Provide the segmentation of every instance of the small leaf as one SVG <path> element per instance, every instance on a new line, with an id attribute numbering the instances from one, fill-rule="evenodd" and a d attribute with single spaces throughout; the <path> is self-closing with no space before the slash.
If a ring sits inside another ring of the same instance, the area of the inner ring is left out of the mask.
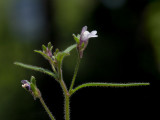
<path id="1" fill-rule="evenodd" d="M 47 55 L 41 51 L 39 50 L 35 50 L 33 51 L 40 54 L 46 59 L 52 61 L 52 59 Z"/>
<path id="2" fill-rule="evenodd" d="M 36 84 L 36 80 L 34 76 L 31 76 L 30 83 L 31 88 L 33 93 L 35 93 L 37 88 Z"/>
<path id="3" fill-rule="evenodd" d="M 59 51 L 59 49 L 57 47 L 54 53 L 54 56 L 56 56 L 56 55 Z"/>
<path id="4" fill-rule="evenodd" d="M 57 51 L 53 54 L 55 54 L 55 58 L 58 64 L 59 69 L 60 68 L 63 60 L 64 58 L 64 57 L 68 56 L 73 49 L 76 48 L 77 45 L 75 44 L 68 47 L 68 48 L 61 52 L 57 52 L 60 50 L 55 50 Z"/>
<path id="5" fill-rule="evenodd" d="M 57 53 L 56 59 L 57 58 L 58 60 L 62 60 L 64 57 L 70 55 L 68 54 L 70 53 L 61 52 Z"/>
<path id="6" fill-rule="evenodd" d="M 20 66 L 24 68 L 31 69 L 32 70 L 41 72 L 49 75 L 55 78 L 56 79 L 57 79 L 57 75 L 50 71 L 46 69 L 39 67 L 25 64 L 19 62 L 15 62 L 14 64 Z"/>
<path id="7" fill-rule="evenodd" d="M 34 52 L 41 54 L 43 57 L 48 58 L 48 56 L 43 52 L 39 50 L 34 50 Z"/>
<path id="8" fill-rule="evenodd" d="M 62 52 L 58 52 L 56 56 L 57 63 L 58 61 L 60 65 L 61 64 L 64 58 L 64 57 L 69 55 L 69 53 Z"/>
<path id="9" fill-rule="evenodd" d="M 31 80 L 30 80 L 32 84 L 36 86 L 36 80 L 34 76 L 31 76 Z"/>
<path id="10" fill-rule="evenodd" d="M 53 46 L 52 47 L 51 45 L 50 50 L 52 53 Z"/>
<path id="11" fill-rule="evenodd" d="M 50 41 L 48 44 L 48 48 L 50 51 L 51 47 L 53 47 Z"/>
<path id="12" fill-rule="evenodd" d="M 75 48 L 76 48 L 77 45 L 75 44 L 76 45 L 72 45 L 67 48 L 67 49 L 62 52 L 58 52 L 55 57 L 56 57 L 56 59 L 59 63 L 60 61 L 60 65 L 61 64 L 65 56 L 68 56 L 70 54 L 70 50 L 71 51 Z"/>
<path id="13" fill-rule="evenodd" d="M 79 35 L 78 33 L 77 38 L 80 39 L 80 34 Z"/>
<path id="14" fill-rule="evenodd" d="M 42 45 L 42 50 L 46 52 L 47 50 L 46 46 L 44 45 Z"/>

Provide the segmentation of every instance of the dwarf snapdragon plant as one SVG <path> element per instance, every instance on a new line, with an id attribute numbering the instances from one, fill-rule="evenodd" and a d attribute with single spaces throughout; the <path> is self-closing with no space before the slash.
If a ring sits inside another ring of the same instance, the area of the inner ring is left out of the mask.
<path id="1" fill-rule="evenodd" d="M 53 47 L 51 43 L 49 42 L 47 46 L 43 45 L 42 46 L 42 51 L 40 50 L 35 50 L 35 52 L 40 54 L 48 61 L 52 68 L 52 71 L 39 67 L 25 64 L 19 62 L 15 62 L 16 65 L 29 69 L 41 72 L 49 75 L 59 83 L 63 91 L 64 99 L 64 104 L 65 120 L 69 120 L 70 118 L 70 97 L 76 92 L 80 89 L 86 87 L 95 87 L 93 86 L 100 87 L 121 87 L 140 86 L 145 86 L 150 84 L 148 83 L 105 83 L 101 83 L 95 82 L 85 83 L 76 87 L 74 87 L 74 85 L 77 74 L 79 67 L 80 62 L 83 57 L 83 53 L 87 45 L 90 38 L 98 37 L 97 32 L 95 30 L 91 32 L 87 31 L 87 26 L 86 26 L 82 28 L 81 34 L 75 35 L 73 34 L 74 39 L 76 42 L 76 44 L 70 46 L 66 49 L 63 51 L 59 51 L 59 49 L 56 49 L 53 53 Z M 65 83 L 63 79 L 62 66 L 63 59 L 70 54 L 71 51 L 75 49 L 76 48 L 77 50 L 78 57 L 77 61 L 77 65 L 76 63 L 74 74 L 72 79 L 71 84 L 69 89 L 67 88 Z M 41 93 L 36 84 L 36 80 L 34 76 L 31 76 L 31 77 L 30 81 L 26 80 L 22 80 L 21 83 L 22 83 L 22 87 L 32 95 L 35 100 L 38 99 L 39 99 L 46 111 L 51 119 L 51 120 L 55 120 L 55 118 L 51 112 L 48 108 L 43 99 Z"/>

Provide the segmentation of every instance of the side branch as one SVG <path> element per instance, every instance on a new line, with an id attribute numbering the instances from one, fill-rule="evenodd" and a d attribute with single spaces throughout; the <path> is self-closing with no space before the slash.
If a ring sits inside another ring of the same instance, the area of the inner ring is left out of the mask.
<path id="1" fill-rule="evenodd" d="M 55 119 L 51 112 L 45 103 L 42 97 L 39 98 L 42 105 L 48 114 L 51 119 L 51 120 L 55 120 Z"/>
<path id="2" fill-rule="evenodd" d="M 142 86 L 146 86 L 151 84 L 149 83 L 86 83 L 81 85 L 80 85 L 74 89 L 73 88 L 71 94 L 72 92 L 72 94 L 79 90 L 80 89 L 86 87 L 127 87 Z"/>
<path id="3" fill-rule="evenodd" d="M 78 54 L 78 58 L 77 63 L 75 69 L 73 78 L 70 86 L 69 92 L 70 94 L 74 85 L 75 81 L 78 71 L 81 59 L 80 58 Z"/>

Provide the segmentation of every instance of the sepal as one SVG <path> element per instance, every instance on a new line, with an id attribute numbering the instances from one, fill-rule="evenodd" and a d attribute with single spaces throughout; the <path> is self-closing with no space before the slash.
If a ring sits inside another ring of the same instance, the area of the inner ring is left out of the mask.
<path id="1" fill-rule="evenodd" d="M 80 35 L 78 33 L 77 37 L 74 33 L 73 36 L 73 37 L 76 43 L 79 44 L 80 42 Z"/>

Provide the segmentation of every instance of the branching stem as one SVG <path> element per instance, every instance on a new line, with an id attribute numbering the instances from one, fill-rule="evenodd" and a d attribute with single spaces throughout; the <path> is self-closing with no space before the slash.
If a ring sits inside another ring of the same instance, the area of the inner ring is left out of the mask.
<path id="1" fill-rule="evenodd" d="M 87 83 L 80 85 L 71 91 L 70 95 L 71 95 L 80 89 L 86 87 L 126 87 L 141 86 L 146 86 L 150 84 L 148 83 Z"/>
<path id="2" fill-rule="evenodd" d="M 59 78 L 60 76 L 59 82 L 62 88 L 64 96 L 64 108 L 65 120 L 69 120 L 70 119 L 70 115 L 69 102 L 70 95 L 67 88 L 65 83 L 62 78 L 64 78 L 62 76 L 62 72 L 59 68 Z"/>
<path id="3" fill-rule="evenodd" d="M 68 95 L 69 97 L 69 93 L 67 89 L 66 85 L 63 80 L 60 80 L 60 84 L 63 90 L 64 94 L 64 95 Z"/>

